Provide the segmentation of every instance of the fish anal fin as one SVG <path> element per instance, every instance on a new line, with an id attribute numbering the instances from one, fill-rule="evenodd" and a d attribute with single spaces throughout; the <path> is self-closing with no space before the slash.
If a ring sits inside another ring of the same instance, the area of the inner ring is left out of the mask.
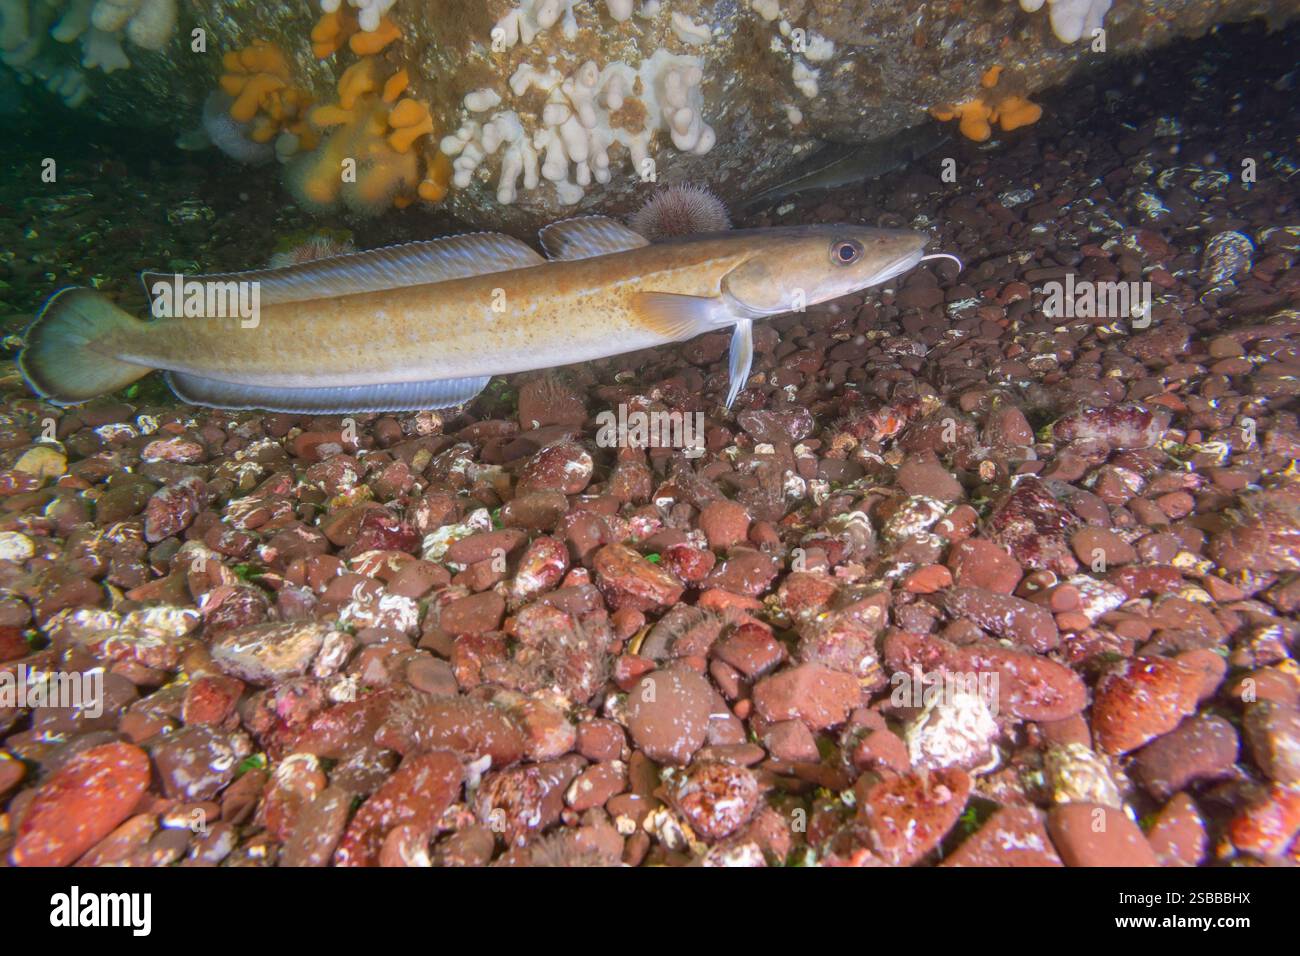
<path id="1" fill-rule="evenodd" d="M 647 239 L 616 220 L 603 216 L 587 216 L 557 222 L 543 228 L 539 233 L 539 239 L 549 258 L 553 260 L 576 260 L 632 250 L 650 245 Z"/>
<path id="2" fill-rule="evenodd" d="M 168 383 L 179 398 L 187 403 L 234 410 L 259 409 L 282 413 L 321 414 L 402 411 L 450 407 L 465 404 L 478 395 L 490 381 L 490 376 L 354 386 L 333 386 L 318 388 L 283 387 L 237 384 L 180 372 L 171 372 L 166 375 Z"/>

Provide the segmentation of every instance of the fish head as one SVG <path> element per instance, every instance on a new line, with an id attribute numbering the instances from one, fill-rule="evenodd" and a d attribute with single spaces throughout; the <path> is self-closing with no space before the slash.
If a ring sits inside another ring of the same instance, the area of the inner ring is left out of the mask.
<path id="1" fill-rule="evenodd" d="M 921 259 L 928 236 L 918 231 L 886 229 L 847 224 L 843 225 L 821 225 L 755 230 L 755 251 L 723 277 L 720 285 L 727 304 L 737 314 L 755 318 L 785 313 L 843 296 L 887 281 L 912 269 Z"/>

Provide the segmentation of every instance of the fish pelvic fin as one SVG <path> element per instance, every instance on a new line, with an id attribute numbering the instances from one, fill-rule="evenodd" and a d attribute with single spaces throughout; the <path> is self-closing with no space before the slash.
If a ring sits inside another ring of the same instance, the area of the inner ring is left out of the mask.
<path id="1" fill-rule="evenodd" d="M 18 364 L 26 382 L 35 393 L 57 405 L 77 404 L 123 388 L 152 371 L 150 367 L 118 359 L 102 344 L 111 333 L 141 328 L 146 324 L 118 307 L 97 291 L 85 288 L 66 288 L 51 297 L 25 333 L 25 346 L 19 355 Z"/>
<path id="2" fill-rule="evenodd" d="M 737 320 L 734 330 L 729 353 L 729 387 L 725 405 L 729 410 L 739 393 L 746 383 L 752 367 L 753 349 L 752 320 L 745 318 Z"/>

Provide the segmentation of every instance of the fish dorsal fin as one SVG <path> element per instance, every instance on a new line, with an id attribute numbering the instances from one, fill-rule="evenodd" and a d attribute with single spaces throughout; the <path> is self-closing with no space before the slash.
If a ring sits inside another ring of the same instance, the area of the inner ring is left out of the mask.
<path id="1" fill-rule="evenodd" d="M 476 276 L 539 265 L 547 261 L 522 241 L 500 233 L 477 233 L 406 243 L 367 251 L 320 259 L 281 268 L 188 276 L 184 279 L 206 282 L 258 282 L 260 306 L 335 297 Z M 141 277 L 152 307 L 156 282 L 172 286 L 174 274 L 145 272 Z"/>
<path id="2" fill-rule="evenodd" d="M 577 260 L 636 249 L 650 244 L 647 239 L 615 220 L 604 216 L 587 216 L 557 222 L 542 229 L 539 234 L 540 241 L 548 257 L 553 260 Z"/>

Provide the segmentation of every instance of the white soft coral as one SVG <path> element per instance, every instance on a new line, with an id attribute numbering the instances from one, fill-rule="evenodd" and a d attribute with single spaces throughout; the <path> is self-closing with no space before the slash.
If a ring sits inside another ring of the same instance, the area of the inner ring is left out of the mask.
<path id="1" fill-rule="evenodd" d="M 98 68 L 107 73 L 130 67 L 130 62 L 121 44 L 121 35 L 125 34 L 136 46 L 151 50 L 161 50 L 175 32 L 177 17 L 176 0 L 73 0 L 62 8 L 62 17 L 49 33 L 60 43 L 70 43 L 79 39 L 82 47 L 82 65 L 88 68 Z"/>
<path id="2" fill-rule="evenodd" d="M 1112 0 L 1046 0 L 1049 6 L 1049 18 L 1055 36 L 1064 43 L 1073 43 L 1085 36 L 1091 36 L 1093 31 L 1102 27 L 1104 17 L 1112 5 Z M 1027 12 L 1035 12 L 1043 6 L 1045 0 L 1019 0 L 1021 8 Z"/>
<path id="3" fill-rule="evenodd" d="M 0 50 L 11 53 L 24 46 L 32 37 L 29 13 L 26 0 L 0 0 Z"/>
<path id="4" fill-rule="evenodd" d="M 373 32 L 378 29 L 382 18 L 395 4 L 397 0 L 348 0 L 348 4 L 358 10 L 358 21 L 362 31 Z M 341 4 L 340 0 L 320 0 L 320 6 L 323 13 L 333 13 L 337 11 Z"/>
<path id="5" fill-rule="evenodd" d="M 177 14 L 175 0 L 142 0 L 135 15 L 128 21 L 125 31 L 126 35 L 135 45 L 148 50 L 161 50 L 171 38 L 176 26 Z"/>
<path id="6" fill-rule="evenodd" d="M 88 69 L 98 68 L 105 73 L 111 73 L 119 69 L 126 69 L 130 67 L 130 62 L 121 46 L 117 33 L 92 28 L 82 35 L 82 65 Z"/>

